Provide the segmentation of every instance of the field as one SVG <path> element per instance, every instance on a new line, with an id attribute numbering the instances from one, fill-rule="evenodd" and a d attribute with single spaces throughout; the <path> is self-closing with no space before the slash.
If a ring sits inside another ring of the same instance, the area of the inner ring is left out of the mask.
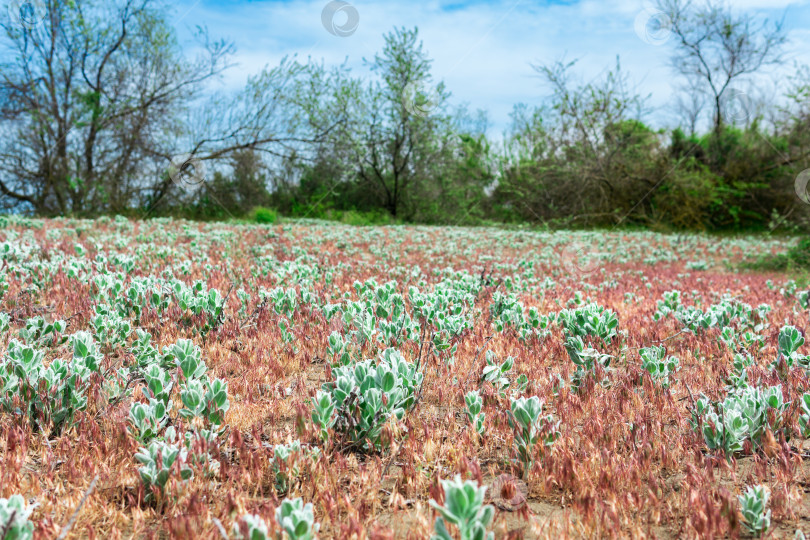
<path id="1" fill-rule="evenodd" d="M 788 276 L 736 270 L 740 262 L 787 250 L 796 240 L 764 237 L 721 237 L 620 232 L 534 232 L 488 229 L 408 227 L 353 227 L 314 222 L 288 222 L 276 225 L 203 224 L 168 220 L 35 220 L 1 218 L 0 333 L 0 537 L 179 538 L 274 538 L 284 526 L 289 537 L 362 538 L 496 538 L 701 537 L 773 536 L 793 538 L 797 530 L 810 531 L 810 443 L 810 344 L 803 343 L 810 324 L 810 294 Z"/>

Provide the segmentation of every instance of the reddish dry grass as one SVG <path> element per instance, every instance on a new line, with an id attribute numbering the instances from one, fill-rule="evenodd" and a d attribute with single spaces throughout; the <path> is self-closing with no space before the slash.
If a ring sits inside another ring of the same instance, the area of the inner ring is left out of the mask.
<path id="1" fill-rule="evenodd" d="M 300 437 L 303 442 L 316 442 L 308 421 L 308 400 L 330 375 L 324 359 L 328 334 L 339 327 L 305 306 L 295 317 L 295 349 L 282 343 L 274 311 L 261 306 L 256 291 L 277 286 L 276 275 L 255 276 L 251 247 L 260 247 L 281 260 L 293 260 L 295 246 L 305 249 L 319 267 L 335 270 L 333 283 L 316 282 L 313 293 L 327 301 L 367 279 L 389 280 L 389 269 L 420 266 L 430 283 L 437 281 L 430 270 L 448 267 L 490 277 L 478 300 L 474 328 L 459 339 L 455 363 L 451 367 L 429 356 L 421 402 L 396 428 L 399 442 L 378 456 L 325 451 L 287 495 L 313 502 L 322 537 L 353 538 L 428 537 L 434 517 L 426 501 L 439 497 L 438 479 L 462 473 L 487 483 L 503 473 L 517 473 L 509 463 L 513 437 L 507 421 L 508 400 L 485 386 L 486 437 L 478 441 L 464 418 L 464 392 L 477 383 L 485 347 L 501 356 L 515 356 L 514 372 L 530 377 L 528 394 L 541 396 L 561 421 L 562 438 L 528 476 L 529 504 L 519 513 L 498 512 L 495 528 L 498 537 L 734 537 L 741 533 L 735 497 L 750 483 L 770 485 L 776 536 L 792 536 L 794 530 L 810 528 L 809 470 L 801 440 L 774 440 L 769 452 L 741 457 L 731 462 L 707 452 L 702 440 L 688 427 L 690 393 L 720 396 L 733 355 L 717 342 L 717 329 L 700 336 L 684 333 L 673 318 L 652 322 L 657 300 L 678 281 L 681 291 L 698 290 L 707 298 L 727 291 L 754 306 L 768 302 L 772 307 L 766 345 L 748 379 L 772 385 L 781 382 L 766 367 L 775 356 L 776 337 L 783 321 L 808 330 L 808 317 L 764 283 L 779 276 L 734 273 L 720 268 L 721 257 L 740 258 L 740 251 L 712 256 L 713 269 L 684 276 L 684 261 L 647 266 L 637 257 L 626 263 L 604 263 L 602 273 L 557 275 L 557 286 L 544 292 L 532 286 L 520 298 L 525 307 L 537 306 L 542 314 L 561 309 L 576 291 L 614 278 L 616 286 L 586 293 L 595 301 L 618 312 L 622 335 L 605 351 L 615 355 L 608 389 L 596 385 L 589 392 L 552 394 L 553 375 L 570 376 L 573 371 L 558 326 L 547 339 L 522 343 L 513 332 L 495 333 L 487 316 L 492 293 L 504 290 L 502 278 L 520 271 L 496 268 L 541 253 L 544 239 L 517 234 L 524 241 L 503 245 L 503 233 L 446 229 L 339 229 L 346 235 L 324 240 L 327 227 L 274 228 L 277 238 L 268 238 L 263 228 L 218 227 L 239 233 L 231 240 L 202 248 L 215 268 L 209 273 L 198 263 L 184 280 L 204 279 L 225 294 L 234 283 L 251 293 L 250 320 L 239 319 L 236 295 L 231 294 L 222 325 L 203 340 L 180 322 L 185 315 L 175 306 L 162 317 L 149 312 L 141 322 L 161 347 L 185 336 L 199 345 L 212 375 L 228 380 L 231 408 L 227 415 L 229 434 L 220 448 L 222 470 L 215 480 L 199 478 L 171 488 L 172 497 L 157 504 L 146 503 L 133 456 L 138 446 L 126 431 L 130 399 L 99 415 L 94 403 L 78 416 L 75 426 L 51 440 L 7 415 L 0 416 L 0 497 L 19 493 L 39 505 L 32 516 L 38 537 L 56 537 L 96 474 L 100 481 L 79 515 L 70 537 L 109 538 L 219 538 L 215 518 L 229 531 L 234 520 L 246 512 L 260 514 L 270 524 L 280 497 L 275 493 L 269 463 L 272 445 Z M 13 277 L 1 308 L 13 315 L 13 330 L 34 314 L 70 320 L 69 333 L 86 328 L 93 306 L 88 288 L 59 271 L 44 291 Z M 648 378 L 640 385 L 641 368 L 634 350 L 671 337 L 667 348 L 682 361 L 676 384 L 668 391 L 653 387 Z M 166 261 L 151 257 L 134 275 L 160 274 L 162 267 L 199 253 L 178 224 L 167 226 L 178 234 Z M 56 251 L 72 256 L 74 239 L 48 239 L 47 231 L 68 227 L 65 221 L 50 221 L 33 233 L 45 260 Z M 89 239 L 101 240 L 103 250 L 132 252 L 142 240 L 117 250 L 109 237 L 115 226 L 87 226 L 81 241 L 93 258 L 97 253 Z M 786 401 L 793 401 L 810 386 L 805 375 L 795 372 L 785 389 Z M 137 224 L 121 236 L 132 239 L 156 225 Z M 534 267 L 536 276 L 559 274 L 548 262 Z M 105 358 L 109 366 L 122 361 L 127 353 L 116 350 Z M 419 346 L 410 342 L 401 352 L 414 360 Z M 653 245 L 670 250 L 666 237 L 649 237 Z M 638 238 L 627 237 L 627 249 L 637 249 Z M 48 358 L 67 357 L 65 348 L 53 351 Z M 640 302 L 625 301 L 627 291 L 638 295 Z M 410 284 L 400 279 L 403 294 Z"/>

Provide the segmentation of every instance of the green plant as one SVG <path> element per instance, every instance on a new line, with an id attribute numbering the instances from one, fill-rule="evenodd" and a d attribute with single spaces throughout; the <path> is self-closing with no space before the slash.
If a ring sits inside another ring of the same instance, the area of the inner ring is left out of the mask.
<path id="1" fill-rule="evenodd" d="M 276 510 L 275 517 L 278 524 L 290 540 L 308 540 L 312 539 L 319 529 L 319 524 L 315 523 L 314 516 L 313 507 L 311 503 L 304 504 L 301 498 L 283 500 L 281 505 Z"/>
<path id="2" fill-rule="evenodd" d="M 25 324 L 25 327 L 19 330 L 18 334 L 21 340 L 30 345 L 42 345 L 51 346 L 65 342 L 67 338 L 63 337 L 57 341 L 56 336 L 62 334 L 68 325 L 64 320 L 58 320 L 51 323 L 46 322 L 43 317 L 39 316 L 28 319 Z"/>
<path id="3" fill-rule="evenodd" d="M 502 392 L 510 386 L 510 380 L 506 375 L 512 369 L 514 362 L 514 358 L 508 357 L 500 364 L 498 364 L 495 355 L 492 351 L 487 351 L 485 356 L 486 364 L 482 372 L 481 380 L 490 382 L 497 390 Z"/>
<path id="4" fill-rule="evenodd" d="M 618 318 L 616 313 L 595 303 L 592 303 L 579 308 L 562 310 L 558 315 L 558 320 L 568 336 L 595 336 L 607 344 L 616 335 L 618 324 Z"/>
<path id="5" fill-rule="evenodd" d="M 670 386 L 670 382 L 669 377 L 678 369 L 679 361 L 675 356 L 666 357 L 666 348 L 663 346 L 653 346 L 646 348 L 641 348 L 639 352 L 642 362 L 642 368 L 649 373 L 653 381 L 661 384 L 662 387 L 667 388 Z"/>
<path id="6" fill-rule="evenodd" d="M 154 492 L 163 494 L 173 471 L 179 471 L 180 479 L 185 481 L 193 476 L 193 472 L 188 463 L 188 449 L 174 442 L 176 438 L 174 428 L 170 427 L 166 429 L 166 440 L 154 440 L 145 448 L 141 448 L 135 455 L 135 459 L 143 465 L 138 470 L 142 481 L 149 490 L 146 498 L 151 498 Z M 176 461 L 180 467 L 174 467 Z"/>
<path id="7" fill-rule="evenodd" d="M 320 450 L 316 447 L 310 448 L 303 448 L 299 440 L 295 440 L 288 444 L 284 445 L 276 445 L 273 449 L 274 454 L 270 461 L 275 478 L 274 483 L 276 489 L 278 493 L 285 493 L 289 490 L 291 482 L 298 478 L 300 474 L 300 466 L 299 461 L 302 459 L 313 460 L 317 460 L 320 454 Z"/>
<path id="8" fill-rule="evenodd" d="M 129 429 L 134 438 L 138 440 L 141 444 L 146 444 L 159 435 L 166 425 L 169 419 L 167 404 L 158 399 L 149 399 L 149 402 L 145 404 L 136 402 L 131 405 L 129 415 Z"/>
<path id="9" fill-rule="evenodd" d="M 597 366 L 606 371 L 609 367 L 612 358 L 610 355 L 604 354 L 591 347 L 587 347 L 581 337 L 577 336 L 566 338 L 565 348 L 572 362 L 576 365 L 576 369 L 572 377 L 572 385 L 575 390 L 579 389 L 586 377 L 596 372 Z"/>
<path id="10" fill-rule="evenodd" d="M 766 510 L 770 493 L 766 486 L 758 485 L 756 486 L 749 486 L 744 494 L 738 496 L 740 506 L 744 525 L 749 532 L 755 535 L 760 536 L 764 534 L 770 527 L 771 510 Z"/>
<path id="11" fill-rule="evenodd" d="M 483 402 L 478 391 L 474 390 L 469 392 L 465 395 L 466 413 L 468 419 L 479 436 L 484 434 L 484 424 L 485 415 L 482 411 Z"/>
<path id="12" fill-rule="evenodd" d="M 371 359 L 346 366 L 336 367 L 332 370 L 334 381 L 323 385 L 323 390 L 331 397 L 328 402 L 322 392 L 316 398 L 313 420 L 323 431 L 330 425 L 342 435 L 341 447 L 369 450 L 379 449 L 383 443 L 380 437 L 384 425 L 392 419 L 401 420 L 406 412 L 414 405 L 416 391 L 421 384 L 423 376 L 417 369 L 417 365 L 407 362 L 396 349 L 387 349 L 381 354 L 378 363 Z M 336 417 L 331 419 L 331 407 L 335 409 Z"/>
<path id="13" fill-rule="evenodd" d="M 260 516 L 252 514 L 247 514 L 242 516 L 240 520 L 233 525 L 233 535 L 238 540 L 269 540 L 271 537 L 266 523 Z M 240 527 L 240 521 L 242 525 Z"/>
<path id="14" fill-rule="evenodd" d="M 9 499 L 0 498 L 0 532 L 5 533 L 0 540 L 31 540 L 33 537 L 34 525 L 28 518 L 33 510 L 33 506 L 27 506 L 24 499 L 21 495 L 12 495 Z"/>
<path id="15" fill-rule="evenodd" d="M 180 415 L 186 419 L 203 418 L 211 425 L 218 426 L 224 422 L 224 415 L 230 406 L 227 396 L 227 383 L 220 379 L 202 381 L 191 379 L 182 385 L 180 393 L 184 408 L 179 411 Z"/>
<path id="16" fill-rule="evenodd" d="M 469 480 L 462 482 L 460 475 L 456 475 L 453 480 L 440 480 L 444 493 L 444 502 L 441 506 L 434 500 L 429 501 L 431 506 L 440 513 L 435 522 L 433 535 L 430 540 L 450 540 L 454 538 L 447 529 L 446 522 L 455 525 L 459 532 L 461 540 L 491 540 L 495 537 L 493 532 L 486 532 L 494 517 L 494 507 L 490 505 L 484 505 L 486 486 L 478 487 L 477 483 Z"/>
<path id="17" fill-rule="evenodd" d="M 755 448 L 760 447 L 762 437 L 766 429 L 776 430 L 781 428 L 782 416 L 787 407 L 780 386 L 764 388 L 746 386 L 730 393 L 722 402 L 712 403 L 703 396 L 696 401 L 691 422 L 693 429 L 700 431 L 708 448 L 723 450 L 729 460 L 733 453 L 741 451 L 746 440 L 751 440 Z M 773 421 L 769 420 L 769 411 L 773 411 L 771 415 Z"/>
<path id="18" fill-rule="evenodd" d="M 800 405 L 802 414 L 800 415 L 799 422 L 800 429 L 803 437 L 810 438 L 810 393 L 806 393 L 802 395 Z"/>
<path id="19" fill-rule="evenodd" d="M 515 434 L 515 444 L 519 457 L 524 465 L 524 476 L 528 476 L 534 459 L 536 444 L 541 441 L 544 447 L 551 447 L 560 435 L 559 427 L 560 421 L 555 421 L 554 417 L 550 414 L 542 416 L 543 403 L 536 395 L 529 398 L 523 397 L 511 400 L 511 413 L 509 419 L 509 423 Z"/>
<path id="20" fill-rule="evenodd" d="M 800 330 L 793 326 L 786 326 L 781 329 L 778 338 L 778 357 L 770 366 L 771 369 L 781 370 L 785 367 L 789 369 L 796 365 L 803 367 L 805 369 L 810 370 L 810 357 L 799 353 L 798 349 L 806 342 Z M 783 377 L 787 374 L 779 372 Z"/>
<path id="21" fill-rule="evenodd" d="M 251 210 L 250 215 L 250 220 L 256 223 L 261 224 L 273 224 L 277 221 L 278 217 L 278 213 L 274 210 L 269 208 L 261 207 L 256 207 Z"/>

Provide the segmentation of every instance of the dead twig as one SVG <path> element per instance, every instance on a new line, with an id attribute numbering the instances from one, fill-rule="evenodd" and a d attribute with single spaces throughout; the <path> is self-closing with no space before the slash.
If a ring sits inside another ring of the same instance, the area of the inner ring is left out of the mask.
<path id="1" fill-rule="evenodd" d="M 90 495 L 94 490 L 100 476 L 97 474 L 82 497 L 76 509 L 67 524 L 62 529 L 56 540 L 64 540 L 74 524 L 80 512 Z"/>

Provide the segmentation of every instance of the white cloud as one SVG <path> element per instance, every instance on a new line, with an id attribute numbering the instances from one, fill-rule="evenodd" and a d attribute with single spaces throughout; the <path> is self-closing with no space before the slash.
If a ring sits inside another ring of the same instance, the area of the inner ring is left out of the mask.
<path id="1" fill-rule="evenodd" d="M 666 122 L 666 110 L 672 103 L 674 78 L 668 67 L 669 47 L 647 44 L 635 34 L 634 24 L 637 14 L 649 4 L 639 0 L 584 0 L 563 3 L 511 0 L 492 2 L 458 2 L 451 9 L 450 2 L 391 0 L 385 2 L 353 1 L 361 19 L 356 32 L 348 37 L 336 37 L 325 31 L 320 17 L 327 0 L 224 2 L 202 1 L 192 7 L 193 0 L 186 0 L 177 7 L 179 15 L 191 8 L 178 26 L 206 24 L 214 35 L 223 35 L 237 42 L 239 67 L 228 76 L 226 86 L 236 88 L 266 64 L 275 65 L 284 55 L 297 53 L 301 57 L 312 56 L 330 63 L 347 62 L 356 73 L 366 73 L 361 58 L 370 58 L 383 47 L 383 34 L 396 26 L 418 26 L 427 50 L 434 59 L 435 78 L 444 80 L 457 103 L 468 102 L 472 108 L 488 109 L 497 133 L 506 127 L 513 104 L 520 102 L 539 104 L 547 92 L 531 69 L 530 63 L 547 63 L 561 58 L 580 59 L 577 70 L 587 81 L 613 66 L 617 55 L 642 94 L 652 93 L 651 105 L 658 110 L 652 121 L 660 126 Z M 789 59 L 810 64 L 810 5 L 808 0 L 736 0 L 731 4 L 742 9 L 752 9 L 772 19 L 784 18 L 791 40 Z M 761 82 L 778 84 L 790 71 L 790 63 Z"/>

